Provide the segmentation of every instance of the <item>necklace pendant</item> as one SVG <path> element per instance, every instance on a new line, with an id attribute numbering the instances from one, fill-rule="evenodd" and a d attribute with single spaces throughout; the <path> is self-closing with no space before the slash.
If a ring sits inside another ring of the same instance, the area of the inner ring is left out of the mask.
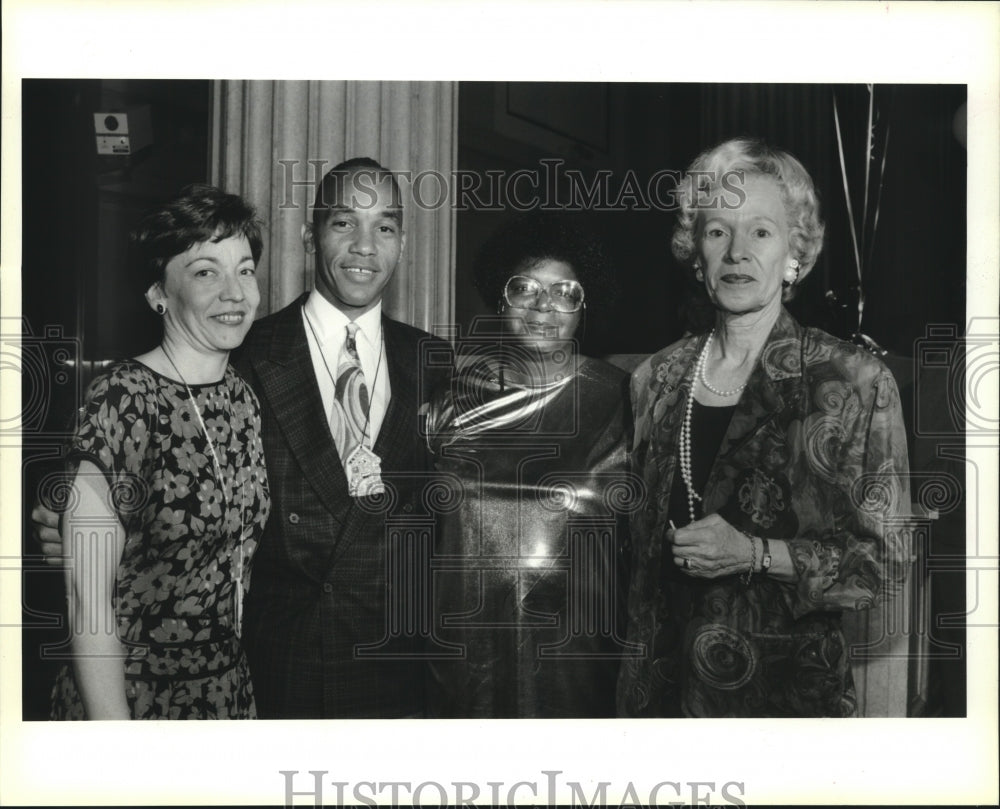
<path id="1" fill-rule="evenodd" d="M 242 632 L 243 602 L 243 591 L 242 580 L 240 576 L 236 583 L 236 616 L 235 631 L 237 638 L 241 638 Z"/>
<path id="2" fill-rule="evenodd" d="M 380 457 L 363 445 L 359 445 L 348 457 L 345 463 L 345 470 L 347 475 L 350 497 L 361 497 L 384 494 L 385 489 L 384 484 L 381 478 L 381 461 Z"/>

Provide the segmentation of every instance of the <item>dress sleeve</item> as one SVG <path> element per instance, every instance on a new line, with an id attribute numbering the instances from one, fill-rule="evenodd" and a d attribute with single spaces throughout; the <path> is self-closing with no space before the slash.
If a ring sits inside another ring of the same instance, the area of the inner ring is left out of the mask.
<path id="1" fill-rule="evenodd" d="M 804 530 L 787 544 L 799 578 L 792 599 L 792 608 L 797 617 L 814 610 L 865 609 L 894 596 L 902 587 L 911 558 L 903 522 L 909 514 L 908 460 L 905 428 L 897 386 L 889 370 L 878 361 L 862 364 L 857 377 L 847 382 L 853 390 L 835 421 L 817 412 L 814 435 L 824 433 L 823 447 L 838 447 L 838 451 L 825 457 L 810 444 L 804 460 L 816 469 L 822 467 L 827 499 L 805 523 Z M 823 390 L 813 391 L 816 398 L 824 395 Z"/>
<path id="2" fill-rule="evenodd" d="M 87 391 L 84 405 L 79 409 L 76 428 L 71 441 L 68 457 L 70 474 L 75 476 L 81 460 L 90 460 L 104 475 L 111 494 L 113 508 L 119 513 L 133 511 L 146 500 L 146 493 L 141 468 L 150 442 L 149 418 L 156 418 L 156 403 L 148 392 L 148 387 L 133 369 L 121 368 L 94 380 Z"/>

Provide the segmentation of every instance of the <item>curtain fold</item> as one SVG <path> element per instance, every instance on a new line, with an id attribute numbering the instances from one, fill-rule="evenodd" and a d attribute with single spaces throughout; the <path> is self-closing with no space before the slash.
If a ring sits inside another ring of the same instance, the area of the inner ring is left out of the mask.
<path id="1" fill-rule="evenodd" d="M 396 275 L 386 292 L 382 306 L 386 314 L 430 331 L 454 321 L 454 217 L 447 193 L 442 200 L 436 176 L 450 179 L 456 162 L 457 84 L 448 82 L 306 81 L 217 81 L 213 82 L 211 154 L 211 181 L 230 192 L 241 194 L 256 206 L 267 226 L 264 258 L 258 273 L 262 292 L 261 314 L 276 311 L 313 285 L 313 267 L 302 247 L 300 233 L 314 195 L 315 185 L 324 172 L 348 157 L 369 156 L 402 175 L 407 243 Z M 416 205 L 407 178 L 423 177 L 421 201 L 440 203 Z"/>

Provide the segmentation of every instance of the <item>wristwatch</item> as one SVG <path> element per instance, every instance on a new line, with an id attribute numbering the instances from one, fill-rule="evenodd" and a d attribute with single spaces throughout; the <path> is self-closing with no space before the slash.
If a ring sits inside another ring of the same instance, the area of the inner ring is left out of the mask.
<path id="1" fill-rule="evenodd" d="M 763 537 L 760 537 L 762 544 L 762 554 L 760 575 L 767 575 L 769 571 L 772 562 L 772 558 L 769 547 L 769 543 L 767 539 Z"/>

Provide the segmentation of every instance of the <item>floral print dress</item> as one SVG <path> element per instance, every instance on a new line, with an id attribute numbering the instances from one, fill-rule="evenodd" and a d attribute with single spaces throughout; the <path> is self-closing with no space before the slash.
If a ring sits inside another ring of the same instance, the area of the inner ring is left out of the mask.
<path id="1" fill-rule="evenodd" d="M 126 653 L 123 682 L 133 719 L 255 718 L 256 714 L 247 661 L 239 640 L 237 577 L 242 569 L 243 590 L 247 590 L 252 558 L 270 507 L 260 430 L 259 404 L 253 391 L 230 366 L 219 383 L 189 386 L 174 381 L 135 361 L 126 361 L 92 382 L 80 414 L 70 453 L 72 475 L 81 460 L 90 460 L 105 474 L 114 507 L 126 535 L 117 575 L 113 600 L 118 634 Z M 53 693 L 52 718 L 85 719 L 70 662 L 60 671 Z M 210 434 L 221 470 L 221 482 L 201 422 Z"/>

